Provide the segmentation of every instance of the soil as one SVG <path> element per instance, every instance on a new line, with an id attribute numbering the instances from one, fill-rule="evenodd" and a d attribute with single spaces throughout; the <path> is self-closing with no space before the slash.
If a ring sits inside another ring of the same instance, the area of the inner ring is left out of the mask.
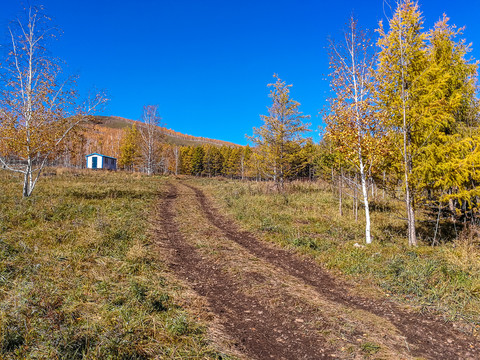
<path id="1" fill-rule="evenodd" d="M 200 189 L 189 184 L 171 183 L 168 190 L 160 196 L 157 211 L 157 242 L 162 249 L 168 250 L 167 262 L 174 273 L 199 295 L 205 299 L 225 335 L 233 341 L 231 352 L 251 359 L 323 359 L 340 358 L 351 359 L 376 357 L 398 359 L 424 358 L 429 359 L 480 359 L 480 342 L 472 336 L 461 331 L 453 325 L 431 315 L 417 313 L 387 299 L 369 298 L 355 295 L 351 288 L 340 279 L 335 278 L 313 260 L 261 240 L 253 234 L 243 230 L 233 221 L 219 211 Z M 190 236 L 181 226 L 182 220 L 181 205 L 189 215 Z M 202 243 L 202 238 L 208 238 L 208 242 Z"/>

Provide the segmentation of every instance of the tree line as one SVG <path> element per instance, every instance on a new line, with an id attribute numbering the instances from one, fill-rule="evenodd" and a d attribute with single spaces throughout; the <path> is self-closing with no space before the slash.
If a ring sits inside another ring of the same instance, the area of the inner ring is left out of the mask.
<path id="1" fill-rule="evenodd" d="M 155 146 L 153 172 L 157 174 L 166 174 L 201 176 L 211 177 L 222 176 L 238 179 L 267 180 L 271 178 L 267 170 L 270 169 L 263 162 L 257 148 L 253 148 L 249 146 L 241 146 L 213 145 L 209 143 L 198 145 L 182 146 L 167 142 L 161 129 L 157 127 L 156 137 L 157 145 Z M 146 159 L 142 150 L 143 139 L 137 125 L 133 124 L 123 130 L 123 135 L 120 141 L 118 163 L 120 169 L 131 171 L 147 172 Z M 288 173 L 287 179 L 304 178 L 313 179 L 315 175 L 314 166 L 317 145 L 310 141 L 307 146 L 297 148 L 297 156 L 291 158 L 288 164 L 290 168 L 295 170 Z"/>

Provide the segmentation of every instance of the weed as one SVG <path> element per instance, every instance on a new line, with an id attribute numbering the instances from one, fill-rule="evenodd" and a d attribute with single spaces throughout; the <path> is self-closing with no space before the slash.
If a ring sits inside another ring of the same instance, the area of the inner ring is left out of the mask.
<path id="1" fill-rule="evenodd" d="M 378 345 L 374 343 L 368 342 L 366 342 L 361 344 L 361 349 L 365 354 L 369 355 L 373 355 L 377 353 L 380 349 L 381 347 Z"/>
<path id="2" fill-rule="evenodd" d="M 146 299 L 148 290 L 147 291 L 147 287 L 137 282 L 133 282 L 131 286 L 131 291 L 133 295 L 138 301 L 142 302 Z"/>
<path id="3" fill-rule="evenodd" d="M 188 321 L 185 315 L 183 314 L 179 314 L 178 316 L 170 320 L 167 324 L 167 328 L 170 333 L 175 336 L 180 336 L 188 334 L 190 330 L 190 326 Z"/>

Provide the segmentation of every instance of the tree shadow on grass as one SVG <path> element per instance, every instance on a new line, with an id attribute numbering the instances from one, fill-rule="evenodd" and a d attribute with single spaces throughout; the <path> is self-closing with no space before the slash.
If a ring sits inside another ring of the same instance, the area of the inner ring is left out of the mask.
<path id="1" fill-rule="evenodd" d="M 383 213 L 390 213 L 394 211 L 394 208 L 389 204 L 385 201 L 381 201 L 371 200 L 369 202 L 369 207 L 370 211 L 374 212 Z"/>
<path id="2" fill-rule="evenodd" d="M 437 245 L 454 242 L 458 237 L 458 236 L 463 229 L 463 225 L 453 223 L 452 221 L 444 219 L 439 221 L 437 232 L 435 236 L 436 220 L 419 221 L 417 225 L 417 234 L 420 239 L 429 245 Z"/>
<path id="3" fill-rule="evenodd" d="M 441 220 L 439 224 L 436 236 L 435 233 L 436 221 L 432 220 L 427 220 L 425 221 L 417 221 L 416 228 L 418 241 L 423 243 L 426 245 L 437 245 L 451 243 L 455 241 L 463 228 L 457 224 L 457 225 L 448 220 Z M 381 227 L 380 230 L 382 234 L 381 242 L 388 242 L 403 237 L 407 240 L 407 224 L 405 220 L 405 223 L 399 224 L 387 224 Z"/>
<path id="4" fill-rule="evenodd" d="M 392 242 L 399 238 L 400 237 L 405 237 L 407 233 L 407 226 L 406 222 L 404 223 L 398 224 L 394 224 L 388 223 L 380 227 L 380 230 L 382 235 L 380 239 L 379 239 L 381 243 Z"/>

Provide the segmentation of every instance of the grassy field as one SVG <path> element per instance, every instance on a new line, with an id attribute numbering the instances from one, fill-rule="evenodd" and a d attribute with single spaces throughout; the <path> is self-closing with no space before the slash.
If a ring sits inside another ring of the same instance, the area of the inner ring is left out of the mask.
<path id="1" fill-rule="evenodd" d="M 372 207 L 373 245 L 357 247 L 353 245 L 364 243 L 364 223 L 361 210 L 358 223 L 352 215 L 352 202 L 345 201 L 344 216 L 338 216 L 338 200 L 326 183 L 291 183 L 285 195 L 277 193 L 270 184 L 238 181 L 201 179 L 194 181 L 214 197 L 221 208 L 229 213 L 247 229 L 261 234 L 265 239 L 299 251 L 315 258 L 326 267 L 343 274 L 356 285 L 359 293 L 366 292 L 383 296 L 393 296 L 418 307 L 420 311 L 433 310 L 441 312 L 449 320 L 467 320 L 466 330 L 478 331 L 480 323 L 480 249 L 477 243 L 467 240 L 459 240 L 432 247 L 425 241 L 417 248 L 409 248 L 407 244 L 405 222 L 402 218 L 402 203 L 384 203 L 379 197 Z M 424 240 L 433 234 L 433 227 L 423 226 L 420 231 Z"/>
<path id="2" fill-rule="evenodd" d="M 121 173 L 71 171 L 59 169 L 48 171 L 31 198 L 21 199 L 21 179 L 8 173 L 0 172 L 0 325 L 0 359 L 145 359 L 149 358 L 188 359 L 226 359 L 207 339 L 207 320 L 196 311 L 194 295 L 175 280 L 158 254 L 150 232 L 153 208 L 159 192 L 166 190 L 167 178 Z M 475 332 L 479 328 L 480 296 L 480 250 L 477 243 L 465 240 L 445 243 L 437 247 L 422 245 L 417 248 L 407 248 L 404 234 L 404 221 L 398 218 L 402 204 L 386 204 L 377 199 L 372 216 L 374 243 L 367 247 L 354 247 L 355 243 L 363 244 L 362 212 L 357 223 L 351 214 L 351 203 L 346 203 L 344 216 L 339 218 L 337 200 L 324 183 L 291 183 L 286 194 L 274 192 L 270 184 L 233 181 L 221 179 L 189 179 L 184 181 L 190 181 L 214 197 L 219 207 L 261 238 L 301 252 L 316 259 L 334 272 L 342 273 L 349 282 L 356 284 L 359 294 L 395 297 L 425 310 L 441 311 L 449 320 L 466 319 L 465 329 Z M 422 236 L 428 236 L 428 230 L 423 229 Z"/>
<path id="3" fill-rule="evenodd" d="M 189 300 L 183 288 L 171 278 L 163 263 L 159 260 L 148 232 L 152 209 L 157 193 L 163 188 L 164 180 L 129 174 L 98 172 L 72 172 L 60 169 L 50 171 L 40 182 L 32 197 L 28 199 L 21 199 L 20 178 L 0 171 L 0 359 L 131 359 L 160 358 L 178 359 L 223 358 L 206 342 L 205 327 L 185 305 Z"/>

